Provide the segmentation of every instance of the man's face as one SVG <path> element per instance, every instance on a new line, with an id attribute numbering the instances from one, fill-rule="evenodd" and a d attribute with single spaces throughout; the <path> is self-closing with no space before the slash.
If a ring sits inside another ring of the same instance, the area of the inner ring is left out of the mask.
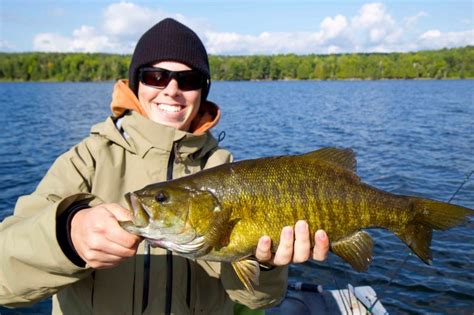
<path id="1" fill-rule="evenodd" d="M 183 131 L 189 131 L 191 122 L 195 117 L 199 109 L 200 105 L 202 89 L 184 91 L 179 88 L 178 83 L 175 79 L 171 79 L 168 85 L 162 88 L 152 87 L 139 82 L 138 93 L 138 98 L 142 107 L 150 119 L 155 122 L 165 125 L 170 126 Z M 188 66 L 178 62 L 166 61 L 155 63 L 153 66 L 172 71 L 177 71 L 192 70 Z"/>

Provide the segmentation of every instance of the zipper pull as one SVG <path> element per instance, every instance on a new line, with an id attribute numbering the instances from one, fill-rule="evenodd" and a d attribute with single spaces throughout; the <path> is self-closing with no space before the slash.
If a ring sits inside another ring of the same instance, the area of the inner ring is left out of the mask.
<path id="1" fill-rule="evenodd" d="M 178 142 L 174 142 L 173 145 L 174 156 L 177 163 L 184 163 L 184 162 L 179 153 L 178 148 Z"/>

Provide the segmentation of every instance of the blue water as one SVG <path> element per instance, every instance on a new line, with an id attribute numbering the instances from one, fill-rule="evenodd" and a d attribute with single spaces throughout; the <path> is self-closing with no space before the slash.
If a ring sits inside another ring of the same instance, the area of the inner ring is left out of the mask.
<path id="1" fill-rule="evenodd" d="M 225 130 L 226 136 L 222 145 L 230 149 L 238 160 L 264 156 L 302 153 L 326 146 L 352 147 L 358 154 L 358 173 L 364 181 L 390 192 L 404 194 L 412 194 L 447 201 L 474 168 L 474 81 L 404 81 L 296 82 L 217 82 L 213 83 L 210 99 L 220 104 L 223 114 L 221 123 L 217 126 L 215 134 Z M 90 126 L 105 119 L 108 114 L 113 83 L 28 83 L 4 84 L 0 85 L 0 220 L 11 214 L 18 196 L 32 192 L 55 158 L 88 134 Z M 445 232 L 434 232 L 433 239 L 434 264 L 430 266 L 424 264 L 415 256 L 393 234 L 379 230 L 370 231 L 376 242 L 373 262 L 368 272 L 359 274 L 332 254 L 325 263 L 312 262 L 291 267 L 291 279 L 321 284 L 327 288 L 343 287 L 349 282 L 355 285 L 371 285 L 380 296 L 384 305 L 391 313 L 402 314 L 425 313 L 454 314 L 472 314 L 474 310 L 474 222 Z M 474 209 L 474 174 L 452 201 Z M 50 302 L 46 300 L 29 309 L 20 309 L 21 313 L 50 313 Z M 395 272 L 406 257 L 406 261 L 399 273 Z M 15 312 L 0 308 L 2 314 Z M 394 273 L 393 282 L 387 284 Z"/>

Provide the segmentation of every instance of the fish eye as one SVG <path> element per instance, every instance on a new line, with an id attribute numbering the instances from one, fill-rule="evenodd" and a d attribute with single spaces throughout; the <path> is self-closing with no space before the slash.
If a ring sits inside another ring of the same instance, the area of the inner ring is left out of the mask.
<path id="1" fill-rule="evenodd" d="M 159 203 L 163 203 L 167 201 L 168 199 L 168 198 L 167 194 L 163 191 L 159 191 L 155 196 L 155 200 Z"/>

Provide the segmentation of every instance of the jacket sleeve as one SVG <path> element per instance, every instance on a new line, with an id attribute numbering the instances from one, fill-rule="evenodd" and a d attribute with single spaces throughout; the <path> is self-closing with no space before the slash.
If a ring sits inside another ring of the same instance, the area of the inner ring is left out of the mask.
<path id="1" fill-rule="evenodd" d="M 256 294 L 251 294 L 247 291 L 242 283 L 229 263 L 221 263 L 220 274 L 221 281 L 228 295 L 234 302 L 245 305 L 252 309 L 270 307 L 280 303 L 286 293 L 288 274 L 288 267 L 277 267 L 267 271 L 260 271 L 259 285 L 254 287 Z M 217 149 L 209 158 L 206 164 L 206 168 L 208 168 L 223 164 L 233 162 L 233 157 L 228 151 L 221 149 Z"/>
<path id="2" fill-rule="evenodd" d="M 58 158 L 32 194 L 18 199 L 13 215 L 5 219 L 0 225 L 0 305 L 15 307 L 30 305 L 42 299 L 53 295 L 63 287 L 85 277 L 90 274 L 91 269 L 78 267 L 68 259 L 61 249 L 56 234 L 56 227 L 57 217 L 70 206 L 78 202 L 87 201 L 92 206 L 102 203 L 99 199 L 89 193 L 91 180 L 94 173 L 94 158 L 91 152 L 90 144 L 85 140 Z"/>

